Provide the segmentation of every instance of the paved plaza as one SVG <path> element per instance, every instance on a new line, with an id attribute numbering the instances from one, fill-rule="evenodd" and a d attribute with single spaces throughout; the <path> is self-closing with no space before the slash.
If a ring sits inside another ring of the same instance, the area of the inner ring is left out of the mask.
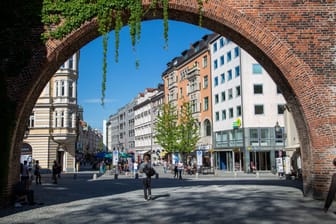
<path id="1" fill-rule="evenodd" d="M 36 223 L 77 223 L 90 224 L 94 223 L 143 224 L 153 223 L 158 224 L 170 224 L 174 223 L 183 224 L 191 223 L 195 224 L 252 223 L 264 224 L 268 223 L 273 224 L 279 223 L 336 224 L 336 216 L 333 212 L 336 208 L 335 202 L 328 213 L 323 212 L 323 202 L 303 197 L 300 181 L 279 179 L 275 174 L 263 174 L 257 175 L 253 174 L 227 175 L 215 175 L 184 176 L 183 180 L 173 179 L 171 174 L 160 173 L 160 178 L 152 180 L 154 200 L 144 201 L 141 179 L 136 179 L 130 176 L 121 175 L 116 179 L 111 175 L 107 174 L 94 178 L 95 171 L 78 172 L 76 179 L 73 174 L 63 174 L 58 184 L 51 184 L 50 175 L 43 175 L 43 185 L 33 185 L 37 205 L 24 205 L 19 208 L 13 208 L 3 209 L 0 213 L 0 224 L 19 223 L 25 224 Z"/>

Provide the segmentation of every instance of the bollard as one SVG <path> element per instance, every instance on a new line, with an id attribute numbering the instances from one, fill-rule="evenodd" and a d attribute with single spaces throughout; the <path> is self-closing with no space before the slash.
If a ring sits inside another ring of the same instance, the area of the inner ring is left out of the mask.
<path id="1" fill-rule="evenodd" d="M 260 176 L 259 172 L 256 172 L 256 177 L 259 178 Z"/>
<path id="2" fill-rule="evenodd" d="M 97 174 L 95 172 L 93 175 L 93 180 L 96 180 L 97 176 Z"/>
<path id="3" fill-rule="evenodd" d="M 118 179 L 118 174 L 114 174 L 114 179 Z"/>
<path id="4" fill-rule="evenodd" d="M 159 179 L 159 174 L 157 172 L 155 175 L 156 180 L 157 179 Z"/>
<path id="5" fill-rule="evenodd" d="M 135 175 L 135 179 L 138 179 L 139 178 L 139 174 L 137 172 Z"/>

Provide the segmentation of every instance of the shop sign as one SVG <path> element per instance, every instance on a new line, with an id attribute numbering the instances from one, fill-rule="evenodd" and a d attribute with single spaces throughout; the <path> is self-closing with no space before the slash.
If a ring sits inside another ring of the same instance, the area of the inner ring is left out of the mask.
<path id="1" fill-rule="evenodd" d="M 239 118 L 237 118 L 236 121 L 233 122 L 233 128 L 239 128 L 241 125 L 241 119 Z"/>

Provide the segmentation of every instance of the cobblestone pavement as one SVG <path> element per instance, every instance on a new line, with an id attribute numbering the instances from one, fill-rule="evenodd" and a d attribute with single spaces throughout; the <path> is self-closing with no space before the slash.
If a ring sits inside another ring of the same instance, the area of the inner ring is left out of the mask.
<path id="1" fill-rule="evenodd" d="M 117 180 L 113 175 L 106 174 L 101 177 L 95 172 L 79 172 L 75 178 L 74 174 L 63 174 L 58 184 L 52 184 L 49 176 L 44 174 L 42 186 L 33 184 L 35 199 L 38 204 L 32 206 L 26 205 L 19 208 L 11 208 L 0 210 L 0 224 L 20 223 L 24 224 L 37 223 L 41 224 L 46 223 L 91 223 L 146 224 L 150 223 L 161 224 L 169 224 L 174 223 L 185 224 L 189 223 L 200 224 L 244 223 L 249 224 L 255 223 L 262 224 L 292 223 L 319 224 L 336 224 L 336 216 L 333 212 L 336 208 L 335 202 L 327 214 L 322 211 L 323 201 L 319 201 L 303 196 L 301 190 L 302 184 L 294 180 L 283 180 L 272 174 L 249 175 L 245 174 L 233 175 L 216 175 L 184 176 L 183 180 L 173 179 L 171 174 L 160 173 L 160 178 L 152 180 L 153 192 L 153 201 L 144 201 L 141 180 L 131 176 L 119 175 Z M 100 177 L 94 179 L 94 174 Z"/>

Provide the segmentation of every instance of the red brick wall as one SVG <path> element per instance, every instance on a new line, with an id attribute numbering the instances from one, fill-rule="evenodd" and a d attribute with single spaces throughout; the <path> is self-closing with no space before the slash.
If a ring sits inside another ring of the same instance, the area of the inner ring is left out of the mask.
<path id="1" fill-rule="evenodd" d="M 324 196 L 330 182 L 330 174 L 336 171 L 331 164 L 332 159 L 336 156 L 336 89 L 335 48 L 335 0 L 329 0 L 219 0 L 208 0 L 204 7 L 203 27 L 207 28 L 231 39 L 242 47 L 261 63 L 281 89 L 294 115 L 295 121 L 299 131 L 302 148 L 305 194 L 312 194 L 317 198 Z M 98 36 L 97 29 L 97 22 L 93 20 L 61 41 L 48 41 L 45 46 L 38 45 L 31 39 L 34 33 L 27 37 L 28 43 L 31 47 L 31 60 L 26 67 L 22 66 L 21 73 L 14 72 L 11 77 L 7 78 L 7 96 L 15 102 L 17 106 L 16 116 L 17 124 L 14 129 L 11 150 L 9 158 L 1 158 L 1 160 L 10 159 L 9 166 L 14 167 L 18 153 L 19 145 L 23 131 L 24 123 L 44 86 L 61 64 L 77 50 Z M 172 19 L 198 25 L 198 6 L 196 0 L 171 0 L 169 4 L 169 17 Z M 10 184 L 18 178 L 16 171 L 10 170 L 7 178 Z M 152 19 L 161 18 L 162 13 L 158 10 L 155 14 L 150 12 L 144 19 Z M 2 195 L 7 195 L 9 187 L 2 190 Z M 39 31 L 42 27 L 34 27 L 33 31 Z M 145 7 L 150 1 L 143 0 Z"/>

